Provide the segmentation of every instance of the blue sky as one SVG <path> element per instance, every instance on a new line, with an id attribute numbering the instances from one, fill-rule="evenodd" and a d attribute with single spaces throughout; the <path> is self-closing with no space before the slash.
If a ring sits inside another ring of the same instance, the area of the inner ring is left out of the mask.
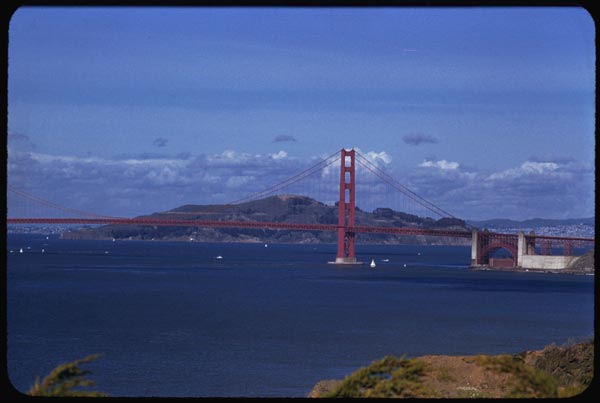
<path id="1" fill-rule="evenodd" d="M 465 8 L 117 8 L 30 7 L 17 9 L 9 25 L 8 104 L 8 183 L 58 204 L 102 214 L 132 216 L 173 208 L 180 205 L 230 202 L 291 175 L 341 148 L 358 148 L 404 185 L 458 217 L 467 219 L 506 218 L 574 218 L 594 215 L 595 31 L 593 19 L 584 9 L 563 7 Z M 19 201 L 8 194 L 9 214 Z"/>

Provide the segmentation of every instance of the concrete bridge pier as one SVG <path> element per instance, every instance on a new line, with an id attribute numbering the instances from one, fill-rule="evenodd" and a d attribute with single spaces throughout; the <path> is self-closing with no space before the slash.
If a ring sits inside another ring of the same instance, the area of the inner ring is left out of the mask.
<path id="1" fill-rule="evenodd" d="M 472 232 L 472 238 L 471 259 L 471 267 L 475 267 L 479 265 L 478 260 L 479 243 L 478 236 L 479 233 L 477 229 L 473 229 Z"/>
<path id="2" fill-rule="evenodd" d="M 524 267 L 524 261 L 523 256 L 532 256 L 536 255 L 535 250 L 535 234 L 532 230 L 527 238 L 522 231 L 518 233 L 517 248 L 517 267 Z"/>
<path id="3" fill-rule="evenodd" d="M 536 255 L 535 248 L 536 237 L 533 232 L 527 235 L 522 232 L 517 233 L 516 251 L 514 247 L 514 236 L 510 242 L 505 234 L 481 233 L 475 229 L 472 232 L 471 267 L 484 267 L 490 265 L 490 256 L 494 250 L 501 249 L 505 249 L 511 252 L 515 266 L 515 268 L 521 269 L 544 270 L 563 270 L 569 268 L 573 261 L 579 257 L 570 256 L 570 250 L 565 248 L 565 256 L 555 256 L 547 254 Z"/>

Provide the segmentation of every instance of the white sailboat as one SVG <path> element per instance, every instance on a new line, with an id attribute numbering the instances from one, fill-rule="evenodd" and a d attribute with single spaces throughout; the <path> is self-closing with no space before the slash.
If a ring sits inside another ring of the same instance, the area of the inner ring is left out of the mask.
<path id="1" fill-rule="evenodd" d="M 373 258 L 370 264 L 370 267 L 373 268 L 377 267 L 376 266 L 374 259 Z"/>

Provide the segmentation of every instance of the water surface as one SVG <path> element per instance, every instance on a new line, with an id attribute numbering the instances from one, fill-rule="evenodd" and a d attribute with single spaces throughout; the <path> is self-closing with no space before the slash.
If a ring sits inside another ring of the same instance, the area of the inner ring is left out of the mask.
<path id="1" fill-rule="evenodd" d="M 305 397 L 319 379 L 338 379 L 384 355 L 514 353 L 593 336 L 594 277 L 538 273 L 482 272 L 468 270 L 471 248 L 443 246 L 377 246 L 357 245 L 357 254 L 368 264 L 374 258 L 377 266 L 340 267 L 326 263 L 335 257 L 336 245 L 215 244 L 138 241 L 69 241 L 38 235 L 9 234 L 7 245 L 7 352 L 9 379 L 18 390 L 27 391 L 37 375 L 46 375 L 55 365 L 101 352 L 102 358 L 88 365 L 98 389 L 113 396 L 186 396 Z"/>

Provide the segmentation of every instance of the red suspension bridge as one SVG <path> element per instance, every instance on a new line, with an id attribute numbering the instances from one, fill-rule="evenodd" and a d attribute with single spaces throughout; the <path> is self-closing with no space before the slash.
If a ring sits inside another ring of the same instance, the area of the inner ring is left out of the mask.
<path id="1" fill-rule="evenodd" d="M 463 228 L 454 230 L 403 226 L 395 226 L 357 225 L 355 216 L 357 209 L 356 196 L 357 185 L 356 180 L 357 166 L 363 172 L 369 174 L 393 189 L 406 200 L 428 213 L 442 218 L 459 220 L 456 217 L 407 188 L 358 151 L 342 149 L 315 164 L 309 168 L 270 187 L 228 204 L 215 207 L 212 212 L 223 211 L 229 206 L 236 205 L 274 195 L 305 179 L 330 170 L 333 165 L 339 161 L 339 196 L 337 202 L 337 223 L 302 222 L 283 222 L 211 219 L 195 219 L 175 218 L 170 214 L 163 218 L 154 216 L 130 218 L 103 215 L 62 206 L 8 185 L 8 191 L 19 197 L 35 204 L 71 215 L 70 217 L 7 217 L 7 224 L 15 225 L 36 224 L 125 225 L 215 228 L 236 228 L 305 231 L 328 231 L 337 233 L 337 255 L 334 264 L 357 264 L 355 245 L 356 235 L 361 233 L 443 237 L 471 239 L 472 245 L 471 265 L 477 266 L 490 264 L 492 255 L 499 249 L 507 250 L 511 254 L 512 265 L 516 267 L 533 267 L 537 264 L 534 257 L 537 244 L 545 259 L 544 265 L 567 265 L 573 254 L 573 247 L 591 247 L 594 243 L 594 238 L 549 236 L 530 234 L 509 234 Z M 551 251 L 557 247 L 562 249 L 562 255 L 550 257 Z M 555 261 L 547 263 L 553 257 Z"/>

